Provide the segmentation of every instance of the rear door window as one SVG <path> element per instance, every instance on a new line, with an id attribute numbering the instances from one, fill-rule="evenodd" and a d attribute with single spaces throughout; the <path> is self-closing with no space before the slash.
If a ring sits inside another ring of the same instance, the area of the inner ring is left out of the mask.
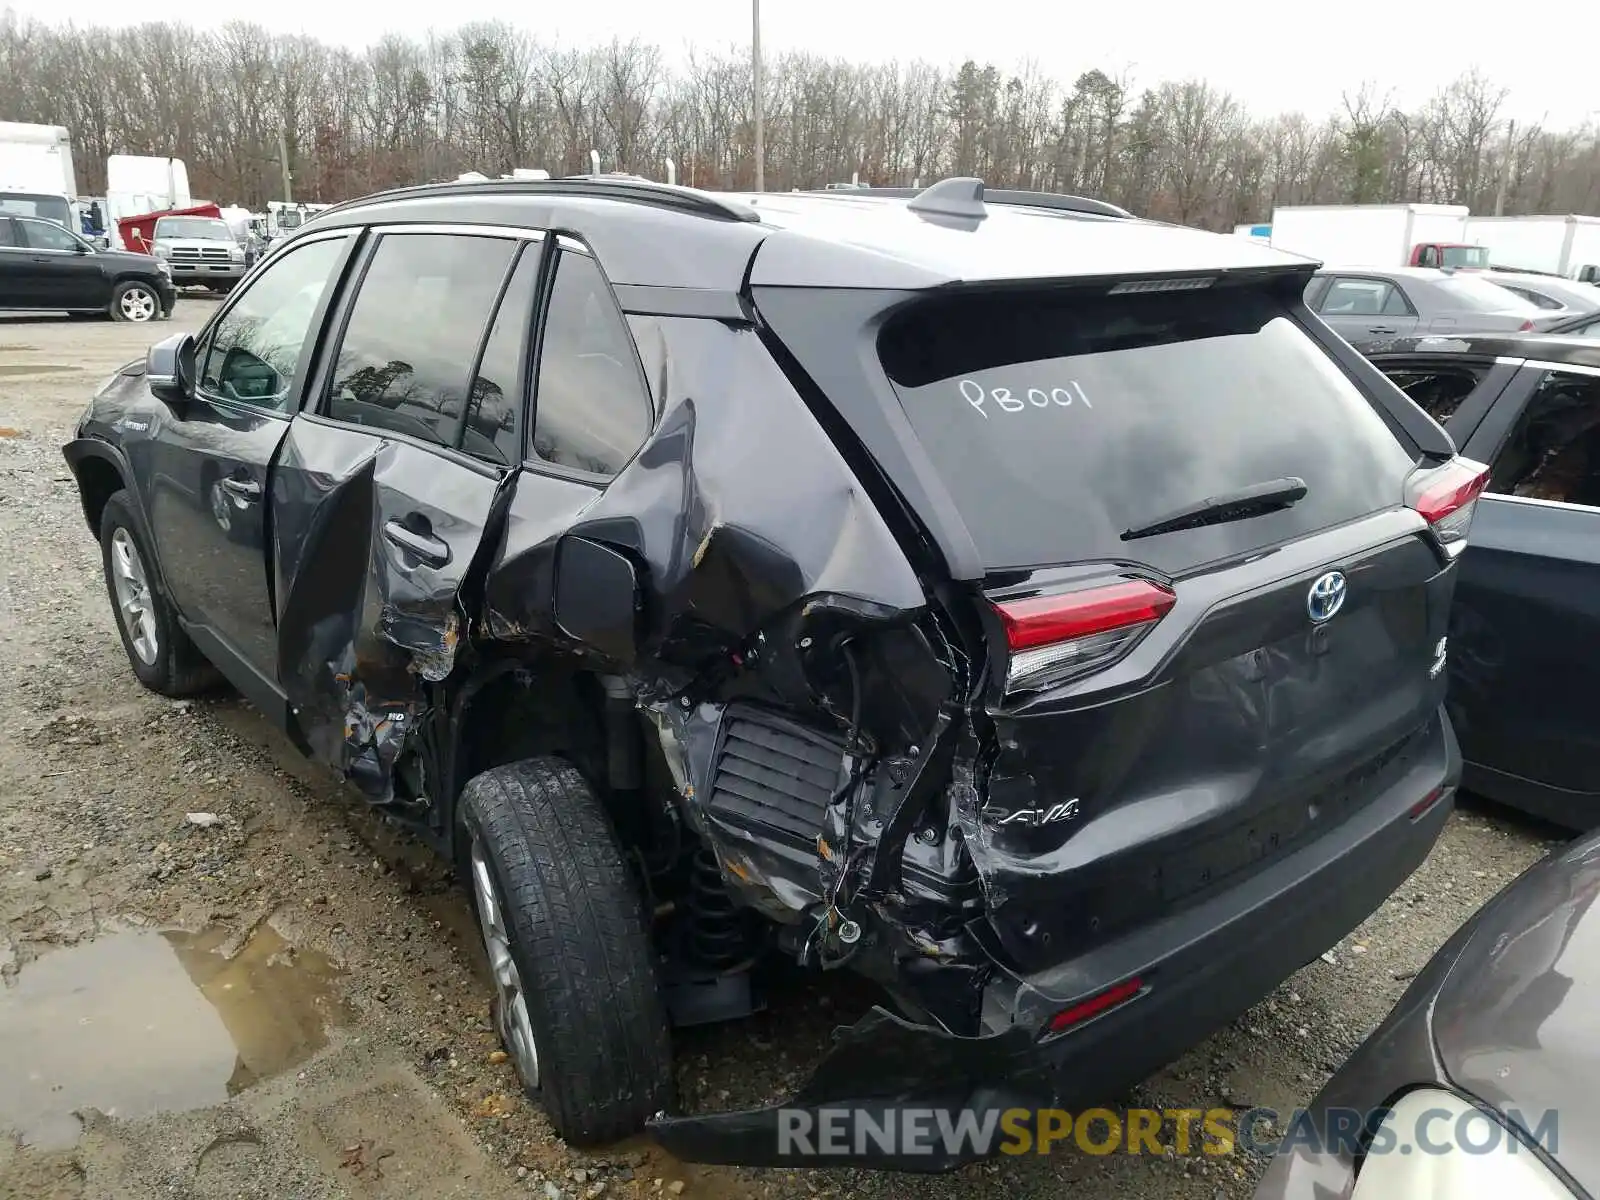
<path id="1" fill-rule="evenodd" d="M 1559 370 L 1549 372 L 1540 382 L 1493 463 L 1488 492 L 1590 506 L 1600 505 L 1600 377 Z"/>
<path id="2" fill-rule="evenodd" d="M 428 443 L 454 447 L 466 407 L 473 365 L 519 243 L 503 237 L 421 233 L 390 233 L 379 242 L 363 279 L 338 350 L 326 415 L 336 420 L 404 434 Z"/>
<path id="3" fill-rule="evenodd" d="M 879 340 L 880 358 L 906 412 L 988 567 L 993 570 L 1090 560 L 1141 561 L 1173 575 L 1399 505 L 1412 458 L 1356 386 L 1290 316 L 1286 301 L 1264 291 L 1242 288 L 1119 297 L 1068 292 L 973 296 L 925 302 L 893 320 Z M 1124 535 L 1213 498 L 1285 479 L 1302 479 L 1308 494 L 1287 510 L 1142 537 Z"/>
<path id="4" fill-rule="evenodd" d="M 1320 306 L 1319 312 L 1331 316 L 1363 316 L 1408 315 L 1412 310 L 1405 297 L 1392 282 L 1370 278 L 1340 278 L 1334 280 Z"/>

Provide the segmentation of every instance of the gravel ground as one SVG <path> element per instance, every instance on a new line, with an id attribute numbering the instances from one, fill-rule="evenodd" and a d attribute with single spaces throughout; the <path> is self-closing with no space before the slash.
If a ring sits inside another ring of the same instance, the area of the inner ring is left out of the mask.
<path id="1" fill-rule="evenodd" d="M 1057 1155 L 995 1161 L 929 1180 L 852 1171 L 758 1172 L 685 1167 L 642 1141 L 585 1156 L 556 1141 L 540 1111 L 522 1100 L 488 1025 L 486 974 L 465 898 L 424 850 L 384 826 L 235 697 L 176 704 L 142 691 L 126 666 L 102 584 L 99 549 L 86 530 L 59 448 L 96 384 L 155 338 L 201 324 L 213 302 L 184 298 L 171 323 L 154 327 L 0 318 L 0 686 L 0 977 L 0 1063 L 55 1062 L 31 1073 L 0 1070 L 0 1126 L 76 1096 L 81 1115 L 55 1150 L 0 1135 L 0 1196 L 233 1196 L 895 1197 L 1060 1196 L 1076 1184 L 1113 1197 L 1157 1195 L 1219 1200 L 1248 1195 L 1260 1166 L 1245 1159 Z M 1549 831 L 1483 808 L 1458 812 L 1431 858 L 1361 929 L 1258 1006 L 1124 1099 L 1155 1108 L 1302 1104 L 1399 996 L 1405 981 L 1469 914 L 1551 845 Z M 719 1108 L 767 1101 L 792 1088 L 821 1053 L 831 1023 L 871 1002 L 848 978 L 786 987 L 762 1016 L 677 1038 L 681 1093 L 690 1108 Z M 157 964 L 178 960 L 227 1025 L 239 1057 L 231 1072 L 206 1074 L 200 1020 L 170 1045 L 159 1034 L 188 1001 L 110 952 Z M 180 1113 L 108 1114 L 116 1087 L 168 1079 L 180 1098 L 191 1060 L 203 1106 Z M 123 1013 L 129 995 L 148 996 L 154 1015 L 142 1034 L 97 1042 L 95 999 L 110 978 Z M 61 1025 L 69 1001 L 42 1002 L 53 959 L 72 1002 L 87 1005 L 70 1034 Z M 215 824 L 191 824 L 191 812 L 216 814 Z"/>

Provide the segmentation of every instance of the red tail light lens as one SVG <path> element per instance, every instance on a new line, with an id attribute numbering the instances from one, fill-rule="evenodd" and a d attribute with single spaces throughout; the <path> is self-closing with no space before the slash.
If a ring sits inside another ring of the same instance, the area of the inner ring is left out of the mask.
<path id="1" fill-rule="evenodd" d="M 1143 981 L 1136 977 L 1125 981 L 1105 991 L 1060 1011 L 1049 1020 L 1048 1029 L 1050 1033 L 1060 1033 L 1100 1015 L 1133 999 L 1144 991 Z"/>
<path id="2" fill-rule="evenodd" d="M 1527 319 L 1519 328 L 1519 332 L 1530 332 L 1535 330 L 1535 324 L 1533 320 Z"/>
<path id="3" fill-rule="evenodd" d="M 1172 590 L 1145 580 L 1125 580 L 1109 585 L 1071 592 L 995 602 L 1010 654 L 1006 689 L 1057 682 L 1103 667 L 1121 657 L 1171 609 L 1177 600 Z"/>
<path id="4" fill-rule="evenodd" d="M 1427 520 L 1441 545 L 1453 556 L 1465 547 L 1477 501 L 1489 481 L 1489 468 L 1472 460 L 1456 458 L 1423 476 L 1417 481 L 1415 494 L 1410 506 Z"/>

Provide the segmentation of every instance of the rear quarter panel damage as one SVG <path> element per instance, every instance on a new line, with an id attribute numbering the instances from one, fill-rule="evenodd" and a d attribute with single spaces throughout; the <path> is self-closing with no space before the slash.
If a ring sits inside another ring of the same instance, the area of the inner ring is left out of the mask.
<path id="1" fill-rule="evenodd" d="M 649 574 L 641 642 L 664 662 L 698 669 L 707 649 L 734 649 L 789 607 L 816 595 L 833 594 L 868 603 L 885 618 L 909 615 L 924 606 L 922 589 L 887 526 L 750 328 L 690 318 L 634 318 L 651 321 L 660 331 L 666 351 L 654 380 L 660 412 L 654 433 L 637 456 L 604 490 L 529 486 L 526 472 L 511 505 L 506 541 L 490 569 L 484 622 L 491 637 L 514 638 L 520 630 L 549 629 L 549 589 L 542 583 L 560 536 L 568 532 L 606 542 L 633 555 Z"/>
<path id="2" fill-rule="evenodd" d="M 488 635 L 510 641 L 554 631 L 549 598 L 556 544 L 568 532 L 607 543 L 632 556 L 647 576 L 639 642 L 651 664 L 640 669 L 640 681 L 677 690 L 714 660 L 739 650 L 780 616 L 819 596 L 847 597 L 879 623 L 907 619 L 925 606 L 923 591 L 895 538 L 750 328 L 690 318 L 650 318 L 661 331 L 666 353 L 655 379 L 660 413 L 654 433 L 634 459 L 603 489 L 524 473 L 511 502 L 504 541 L 489 570 L 484 618 Z"/>
<path id="3" fill-rule="evenodd" d="M 659 736 L 686 818 L 717 854 L 728 884 L 773 918 L 792 920 L 819 892 L 819 821 L 809 846 L 780 846 L 720 817 L 707 806 L 728 707 L 785 717 L 838 738 L 840 782 L 847 768 L 842 742 L 854 707 L 877 752 L 916 742 L 930 727 L 952 684 L 914 625 L 928 611 L 925 592 L 896 536 L 751 326 L 705 319 L 637 316 L 629 319 L 646 355 L 658 416 L 653 434 L 630 464 L 603 488 L 525 469 L 508 508 L 505 534 L 485 582 L 484 634 L 496 642 L 551 645 L 579 655 L 592 651 L 563 637 L 551 609 L 558 544 L 567 533 L 611 545 L 633 559 L 642 579 L 637 659 L 626 676 Z M 844 661 L 844 645 L 853 642 L 862 693 L 857 697 Z"/>

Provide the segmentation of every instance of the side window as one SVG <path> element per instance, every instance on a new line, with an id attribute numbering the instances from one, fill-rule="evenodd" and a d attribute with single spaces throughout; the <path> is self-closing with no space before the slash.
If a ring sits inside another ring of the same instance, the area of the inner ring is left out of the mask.
<path id="1" fill-rule="evenodd" d="M 200 351 L 200 392 L 228 401 L 282 412 L 289 405 L 299 363 L 319 303 L 330 286 L 349 239 L 329 239 L 300 246 L 282 255 L 253 279 L 235 303 L 217 320 Z"/>
<path id="2" fill-rule="evenodd" d="M 1412 307 L 1404 293 L 1398 286 L 1388 284 L 1388 289 L 1383 306 L 1383 315 L 1393 315 L 1397 316 L 1410 315 L 1413 311 Z"/>
<path id="3" fill-rule="evenodd" d="M 525 393 L 524 369 L 528 356 L 527 339 L 533 328 L 533 311 L 542 247 L 538 244 L 525 245 L 499 306 L 469 391 L 461 448 L 470 454 L 508 467 L 522 462 L 517 421 Z"/>
<path id="4" fill-rule="evenodd" d="M 1552 297 L 1521 287 L 1501 283 L 1502 287 L 1542 309 L 1549 311 L 1558 310 L 1564 307 L 1562 303 Z"/>
<path id="5" fill-rule="evenodd" d="M 1315 275 L 1307 285 L 1303 295 L 1303 299 L 1306 305 L 1314 311 L 1320 310 L 1322 297 L 1328 288 L 1330 283 L 1329 277 L 1321 275 Z"/>
<path id="6" fill-rule="evenodd" d="M 1441 425 L 1451 418 L 1465 399 L 1478 387 L 1489 368 L 1483 364 L 1454 364 L 1439 366 L 1410 363 L 1379 363 L 1380 369 L 1403 391 Z"/>
<path id="7" fill-rule="evenodd" d="M 24 220 L 18 222 L 28 245 L 31 249 L 69 252 L 76 250 L 80 243 L 66 230 L 53 222 L 38 220 Z"/>
<path id="8" fill-rule="evenodd" d="M 1600 378 L 1553 370 L 1541 381 L 1493 462 L 1489 492 L 1594 506 L 1600 504 Z"/>
<path id="9" fill-rule="evenodd" d="M 14 231 L 15 225 L 12 219 L 0 214 L 0 247 L 15 247 L 20 245 Z"/>
<path id="10" fill-rule="evenodd" d="M 561 251 L 548 304 L 538 367 L 533 448 L 538 457 L 550 463 L 603 475 L 615 475 L 648 436 L 653 419 L 653 407 L 643 381 L 637 350 L 623 317 L 595 260 L 584 252 Z"/>
<path id="11" fill-rule="evenodd" d="M 444 446 L 456 446 L 459 424 L 464 416 L 471 369 L 518 243 L 508 238 L 457 234 L 384 234 L 369 263 L 340 342 L 326 413 L 333 419 L 404 434 Z"/>
<path id="12" fill-rule="evenodd" d="M 1323 314 L 1339 316 L 1378 316 L 1384 314 L 1395 290 L 1391 285 L 1379 280 L 1356 278 L 1337 278 L 1332 284 L 1320 309 Z M 1405 301 L 1401 298 L 1399 312 L 1406 312 Z"/>

